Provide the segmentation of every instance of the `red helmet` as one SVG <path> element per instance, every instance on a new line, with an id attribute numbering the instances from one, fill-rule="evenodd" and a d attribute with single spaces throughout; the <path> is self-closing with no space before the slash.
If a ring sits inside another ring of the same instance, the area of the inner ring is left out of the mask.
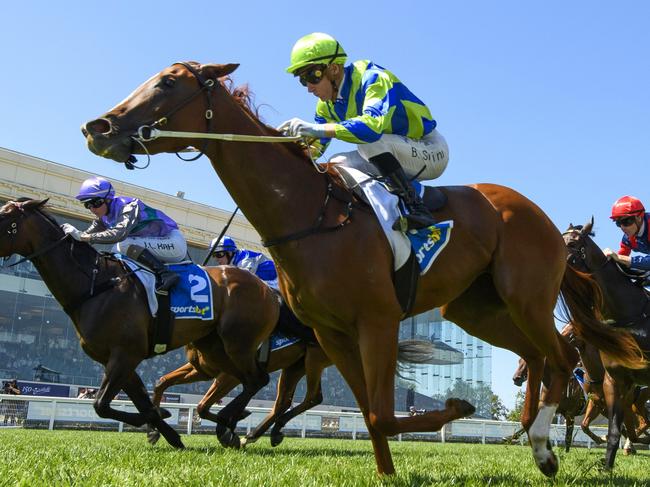
<path id="1" fill-rule="evenodd" d="M 612 212 L 610 218 L 614 220 L 620 218 L 631 216 L 635 216 L 646 211 L 641 201 L 635 197 L 626 195 L 618 199 L 614 204 L 612 208 Z"/>

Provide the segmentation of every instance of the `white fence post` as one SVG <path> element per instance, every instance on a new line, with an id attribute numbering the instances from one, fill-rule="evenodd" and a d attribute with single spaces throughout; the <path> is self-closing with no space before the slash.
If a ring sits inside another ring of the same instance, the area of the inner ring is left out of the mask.
<path id="1" fill-rule="evenodd" d="M 118 427 L 118 432 L 122 433 L 123 431 L 123 429 L 124 423 L 120 421 Z M 125 411 L 126 407 L 126 403 L 125 405 L 124 403 L 120 405 L 120 409 L 123 411 Z"/>
<path id="2" fill-rule="evenodd" d="M 51 412 L 48 429 L 51 431 L 54 429 L 55 414 L 56 414 L 57 401 L 55 399 L 52 403 L 52 407 Z"/>
<path id="3" fill-rule="evenodd" d="M 482 422 L 482 444 L 485 444 L 486 442 L 486 422 Z"/>
<path id="4" fill-rule="evenodd" d="M 356 440 L 357 434 L 357 424 L 358 418 L 357 416 L 353 416 L 353 424 L 352 439 L 355 440 Z"/>
<path id="5" fill-rule="evenodd" d="M 441 437 L 441 442 L 444 443 L 446 442 L 446 428 L 447 424 L 443 425 L 440 431 Z"/>
<path id="6" fill-rule="evenodd" d="M 304 414 L 303 415 L 303 422 L 301 434 L 301 438 L 306 438 L 306 434 L 307 418 L 307 413 L 306 413 Z"/>
<path id="7" fill-rule="evenodd" d="M 188 436 L 192 434 L 193 423 L 194 411 L 194 407 L 190 405 L 188 412 L 188 420 L 186 433 Z"/>

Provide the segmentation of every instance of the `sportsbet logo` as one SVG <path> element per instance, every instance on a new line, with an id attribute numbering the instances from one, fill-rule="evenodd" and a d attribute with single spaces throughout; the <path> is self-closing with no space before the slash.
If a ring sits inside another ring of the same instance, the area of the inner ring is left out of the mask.
<path id="1" fill-rule="evenodd" d="M 186 314 L 205 315 L 210 312 L 210 306 L 206 306 L 201 308 L 196 305 L 190 305 L 188 306 L 171 306 L 171 311 L 177 314 Z"/>

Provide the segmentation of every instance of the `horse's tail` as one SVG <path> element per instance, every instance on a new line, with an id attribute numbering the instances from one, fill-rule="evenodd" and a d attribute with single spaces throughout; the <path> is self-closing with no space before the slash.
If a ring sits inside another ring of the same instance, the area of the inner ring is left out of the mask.
<path id="1" fill-rule="evenodd" d="M 435 354 L 435 346 L 431 341 L 410 339 L 398 342 L 397 375 L 402 378 L 409 379 L 403 374 L 413 369 L 413 365 L 422 364 L 431 364 Z"/>
<path id="2" fill-rule="evenodd" d="M 642 350 L 629 332 L 603 324 L 601 311 L 603 304 L 602 291 L 596 282 L 587 274 L 577 271 L 568 265 L 561 284 L 560 307 L 565 317 L 573 323 L 576 334 L 581 338 L 605 353 L 625 367 L 632 369 L 641 369 L 647 366 Z"/>

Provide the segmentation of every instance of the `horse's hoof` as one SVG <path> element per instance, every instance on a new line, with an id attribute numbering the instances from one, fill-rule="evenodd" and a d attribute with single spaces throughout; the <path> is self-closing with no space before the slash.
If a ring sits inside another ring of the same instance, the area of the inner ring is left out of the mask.
<path id="1" fill-rule="evenodd" d="M 180 436 L 177 432 L 173 431 L 173 434 L 170 434 L 169 437 L 165 437 L 165 438 L 169 444 L 173 447 L 177 449 L 184 449 L 185 447 L 182 441 Z"/>
<path id="2" fill-rule="evenodd" d="M 627 448 L 623 450 L 625 456 L 626 455 L 635 455 L 637 454 L 637 450 L 633 448 Z"/>
<path id="3" fill-rule="evenodd" d="M 271 434 L 270 441 L 272 447 L 274 447 L 278 446 L 282 442 L 284 438 L 284 434 L 280 432 L 275 434 Z"/>
<path id="4" fill-rule="evenodd" d="M 252 411 L 244 410 L 243 410 L 238 419 L 238 421 L 242 421 L 243 420 L 249 416 L 250 416 L 251 412 Z"/>
<path id="5" fill-rule="evenodd" d="M 538 467 L 543 474 L 548 477 L 553 477 L 557 474 L 559 467 L 559 463 L 556 456 L 552 450 L 549 450 L 548 454 L 546 458 L 542 460 L 537 462 Z"/>
<path id="6" fill-rule="evenodd" d="M 230 442 L 228 446 L 229 448 L 236 449 L 240 449 L 241 447 L 241 443 L 240 438 L 233 430 Z"/>
<path id="7" fill-rule="evenodd" d="M 475 413 L 476 408 L 471 404 L 463 399 L 453 398 L 449 398 L 445 403 L 445 408 L 454 410 L 456 413 L 456 417 L 461 418 L 470 416 Z"/>
<path id="8" fill-rule="evenodd" d="M 157 408 L 159 409 L 159 413 L 161 418 L 164 419 L 170 418 L 172 415 L 170 411 L 164 408 Z"/>
<path id="9" fill-rule="evenodd" d="M 154 445 L 159 441 L 161 435 L 160 434 L 157 430 L 151 430 L 147 432 L 147 440 L 149 444 L 153 446 Z"/>
<path id="10" fill-rule="evenodd" d="M 218 424 L 216 428 L 217 437 L 220 443 L 224 448 L 231 448 L 235 440 L 238 445 L 239 443 L 239 438 L 235 439 L 232 437 L 236 436 L 233 431 L 226 427 Z"/>

